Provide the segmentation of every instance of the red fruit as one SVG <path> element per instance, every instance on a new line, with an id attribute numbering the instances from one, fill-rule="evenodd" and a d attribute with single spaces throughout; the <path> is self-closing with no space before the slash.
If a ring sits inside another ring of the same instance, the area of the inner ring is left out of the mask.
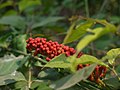
<path id="1" fill-rule="evenodd" d="M 48 61 L 52 60 L 48 57 L 46 57 L 46 60 Z"/>
<path id="2" fill-rule="evenodd" d="M 84 54 L 81 52 L 80 51 L 77 57 L 78 58 L 79 58 Z"/>
<path id="3" fill-rule="evenodd" d="M 67 55 L 65 56 L 69 57 L 70 56 L 70 52 L 68 51 L 64 53 Z"/>

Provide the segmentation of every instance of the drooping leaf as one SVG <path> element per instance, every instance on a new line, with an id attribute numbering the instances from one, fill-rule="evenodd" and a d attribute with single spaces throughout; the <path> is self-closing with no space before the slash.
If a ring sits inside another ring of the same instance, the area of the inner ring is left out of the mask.
<path id="1" fill-rule="evenodd" d="M 68 33 L 63 42 L 64 44 L 72 42 L 78 39 L 84 35 L 87 31 L 87 29 L 88 29 L 95 23 L 92 21 L 87 21 L 86 23 L 78 25 L 78 27 L 77 25 L 75 29 L 75 23 L 73 23 L 73 26 L 72 24 L 69 30 Z"/>
<path id="2" fill-rule="evenodd" d="M 51 23 L 56 22 L 60 20 L 63 20 L 65 18 L 63 17 L 50 17 L 46 18 L 40 22 L 38 23 L 33 24 L 32 29 L 33 29 L 44 26 Z"/>
<path id="3" fill-rule="evenodd" d="M 83 54 L 80 58 L 76 58 L 76 56 L 71 56 L 67 58 L 67 62 L 68 60 L 71 64 L 70 70 L 73 72 L 75 72 L 77 70 L 77 66 L 80 64 L 95 64 L 102 65 L 108 67 L 108 65 L 101 61 L 96 58 L 96 57 L 89 55 L 84 54 L 84 56 Z"/>
<path id="4" fill-rule="evenodd" d="M 41 1 L 39 0 L 30 0 L 28 3 L 28 0 L 21 0 L 18 4 L 20 12 L 24 11 L 26 8 L 37 5 L 41 5 Z"/>
<path id="5" fill-rule="evenodd" d="M 56 90 L 63 90 L 75 85 L 76 84 L 82 80 L 84 80 L 88 78 L 89 76 L 93 71 L 96 66 L 94 63 L 93 65 L 91 65 L 80 70 L 79 70 L 75 73 L 67 76 L 61 79 L 50 85 L 50 87 Z"/>
<path id="6" fill-rule="evenodd" d="M 15 27 L 19 29 L 25 29 L 26 23 L 24 19 L 22 17 L 18 16 L 5 16 L 1 18 L 0 19 L 0 24 L 5 25 L 10 25 Z"/>
<path id="7" fill-rule="evenodd" d="M 71 63 L 67 61 L 67 56 L 66 58 L 65 54 L 60 54 L 62 55 L 57 56 L 54 58 L 43 67 L 45 67 L 58 68 L 69 68 L 71 64 L 69 64 Z"/>
<path id="8" fill-rule="evenodd" d="M 20 35 L 16 36 L 13 40 L 13 48 L 17 50 L 19 50 L 25 53 L 27 52 L 26 47 L 26 34 L 22 35 Z"/>
<path id="9" fill-rule="evenodd" d="M 90 55 L 84 55 L 86 54 L 82 55 L 80 58 L 76 58 L 75 63 L 76 65 L 81 64 L 91 64 L 95 63 L 101 65 L 108 67 L 108 65 L 103 62 L 99 60 L 95 57 Z"/>
<path id="10" fill-rule="evenodd" d="M 108 33 L 113 31 L 113 29 L 107 28 L 109 27 L 104 28 L 102 27 L 98 27 L 100 28 L 96 28 L 91 31 L 93 34 L 85 35 L 87 36 L 83 37 L 82 41 L 81 39 L 80 41 L 77 45 L 76 49 L 77 49 L 78 52 L 82 50 L 84 48 L 91 42 L 104 35 Z M 114 29 L 114 31 L 115 33 L 116 29 Z"/>
<path id="11" fill-rule="evenodd" d="M 5 85 L 16 82 L 17 81 L 25 80 L 24 81 L 26 80 L 22 73 L 18 72 L 14 71 L 16 72 L 13 72 L 13 73 L 2 76 L 0 76 L 0 86 Z"/>
<path id="12" fill-rule="evenodd" d="M 23 65 L 25 61 L 30 57 L 26 56 L 28 57 L 18 56 L 20 57 L 14 57 L 4 58 L 0 58 L 0 76 L 12 73 L 18 69 L 20 67 L 22 66 L 20 65 Z"/>
<path id="13" fill-rule="evenodd" d="M 120 56 L 120 48 L 115 48 L 117 49 L 112 49 L 106 53 L 108 54 L 101 59 L 104 60 L 108 60 L 108 61 L 111 65 L 114 64 L 115 61 L 118 56 Z"/>

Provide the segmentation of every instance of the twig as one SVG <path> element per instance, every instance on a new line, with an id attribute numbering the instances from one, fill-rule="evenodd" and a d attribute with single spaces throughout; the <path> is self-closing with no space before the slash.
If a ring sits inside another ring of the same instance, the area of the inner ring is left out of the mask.
<path id="1" fill-rule="evenodd" d="M 120 78 L 116 71 L 112 68 L 108 68 L 118 77 L 119 82 L 120 80 Z"/>
<path id="2" fill-rule="evenodd" d="M 4 48 L 8 51 L 13 52 L 27 56 L 31 56 L 30 57 L 40 61 L 41 62 L 45 64 L 48 62 L 42 59 L 31 55 L 18 50 L 13 49 L 9 48 Z"/>
<path id="3" fill-rule="evenodd" d="M 90 15 L 89 16 L 89 11 L 88 0 L 85 0 L 85 6 L 86 16 L 89 17 Z"/>

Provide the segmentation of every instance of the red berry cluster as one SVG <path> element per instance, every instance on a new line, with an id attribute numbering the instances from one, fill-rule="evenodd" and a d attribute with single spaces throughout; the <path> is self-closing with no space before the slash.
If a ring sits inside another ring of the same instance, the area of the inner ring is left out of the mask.
<path id="1" fill-rule="evenodd" d="M 46 56 L 46 60 L 49 61 L 56 56 L 60 55 L 61 53 L 65 53 L 65 54 L 67 57 L 71 55 L 75 54 L 76 50 L 75 49 L 68 46 L 62 45 L 64 44 L 59 44 L 58 42 L 54 42 L 50 40 L 48 41 L 46 41 L 46 38 L 38 38 L 32 39 L 34 38 L 30 38 L 26 41 L 27 43 L 27 47 L 26 47 L 29 51 L 34 50 L 35 50 L 34 55 L 35 56 L 39 54 L 41 54 L 45 56 Z M 82 52 L 79 53 L 82 55 Z"/>
<path id="2" fill-rule="evenodd" d="M 98 83 L 99 83 L 99 80 L 104 77 L 105 77 L 105 75 L 107 70 L 108 69 L 104 66 L 97 65 L 95 69 L 92 73 L 88 78 L 90 81 L 94 81 Z M 77 70 L 78 70 L 90 65 L 91 64 L 84 64 L 86 65 L 79 64 L 77 68 Z"/>
<path id="3" fill-rule="evenodd" d="M 46 60 L 49 61 L 56 56 L 61 55 L 59 54 L 65 53 L 65 54 L 67 57 L 72 55 L 76 53 L 76 50 L 75 49 L 68 46 L 62 45 L 64 44 L 59 44 L 58 42 L 54 42 L 50 40 L 48 41 L 47 42 L 46 38 L 38 38 L 32 39 L 34 38 L 28 38 L 30 39 L 26 40 L 27 44 L 27 47 L 26 48 L 30 51 L 35 50 L 34 52 L 34 56 L 39 55 L 37 54 L 41 54 L 45 56 L 46 56 Z M 98 82 L 98 80 L 105 76 L 106 72 L 106 67 L 98 65 L 98 67 L 97 65 L 94 71 L 89 77 L 88 79 L 92 81 Z M 80 64 L 79 64 L 77 68 L 78 69 L 76 70 L 81 69 L 85 67 L 91 65 L 89 64 L 84 65 Z M 77 58 L 80 58 L 83 54 L 81 51 L 77 56 Z"/>

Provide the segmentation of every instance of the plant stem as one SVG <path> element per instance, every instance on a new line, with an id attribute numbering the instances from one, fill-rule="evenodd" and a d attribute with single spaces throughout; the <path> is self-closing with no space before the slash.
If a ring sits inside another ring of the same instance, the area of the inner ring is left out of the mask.
<path id="1" fill-rule="evenodd" d="M 85 5 L 86 17 L 89 17 L 89 9 L 88 6 L 89 8 L 88 4 L 88 0 L 85 0 Z"/>
<path id="2" fill-rule="evenodd" d="M 104 0 L 104 1 L 100 9 L 98 14 L 99 14 L 104 11 L 104 8 L 108 2 L 108 0 Z"/>
<path id="3" fill-rule="evenodd" d="M 120 78 L 116 71 L 112 68 L 109 69 L 117 76 L 119 81 L 120 81 Z"/>
<path id="4" fill-rule="evenodd" d="M 28 73 L 29 74 L 28 81 L 28 86 L 30 89 L 31 86 L 31 81 L 32 83 L 31 79 L 32 75 L 31 67 L 30 66 Z"/>
<path id="5" fill-rule="evenodd" d="M 9 48 L 5 48 L 7 51 L 14 52 L 22 55 L 29 56 L 35 59 L 40 61 L 41 62 L 45 64 L 48 62 L 44 60 L 42 60 L 42 59 L 31 55 L 18 50 L 13 49 Z"/>

